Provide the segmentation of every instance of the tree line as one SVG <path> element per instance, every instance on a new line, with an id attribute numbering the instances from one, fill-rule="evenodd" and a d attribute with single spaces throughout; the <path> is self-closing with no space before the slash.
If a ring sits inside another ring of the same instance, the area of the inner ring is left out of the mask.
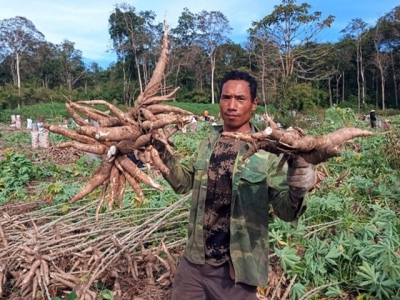
<path id="1" fill-rule="evenodd" d="M 216 103 L 220 87 L 216 84 L 228 70 L 237 69 L 248 71 L 258 79 L 260 85 L 258 98 L 263 105 L 272 105 L 280 111 L 294 110 L 298 111 L 336 105 L 344 105 L 361 110 L 371 108 L 382 109 L 399 109 L 400 63 L 400 6 L 395 7 L 377 20 L 375 24 L 368 24 L 360 18 L 355 18 L 343 29 L 337 42 L 317 42 L 317 35 L 334 22 L 335 16 L 323 17 L 321 12 L 313 11 L 308 3 L 297 4 L 295 0 L 282 0 L 268 16 L 252 22 L 245 44 L 238 44 L 227 38 L 231 30 L 228 18 L 220 11 L 203 11 L 196 13 L 184 8 L 175 27 L 169 28 L 170 56 L 161 93 L 166 94 L 173 88 L 179 86 L 177 101 L 197 103 Z M 109 17 L 108 27 L 113 49 L 117 55 L 117 61 L 104 70 L 96 63 L 85 65 L 80 49 L 76 49 L 73 41 L 65 40 L 58 44 L 49 43 L 29 19 L 20 16 L 0 21 L 0 108 L 11 108 L 43 102 L 85 99 L 101 99 L 130 107 L 149 81 L 158 59 L 164 24 L 156 21 L 156 14 L 152 11 L 137 11 L 134 6 L 125 3 L 117 4 Z"/>

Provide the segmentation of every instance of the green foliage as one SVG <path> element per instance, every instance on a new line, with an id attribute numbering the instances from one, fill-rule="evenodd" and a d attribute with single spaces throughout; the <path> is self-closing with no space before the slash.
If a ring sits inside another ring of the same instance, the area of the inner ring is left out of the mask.
<path id="1" fill-rule="evenodd" d="M 356 120 L 356 115 L 354 111 L 350 108 L 342 108 L 338 106 L 334 105 L 333 106 L 327 109 L 326 112 L 325 118 L 325 122 L 329 123 L 334 124 L 339 127 L 347 127 L 354 124 Z"/>
<path id="2" fill-rule="evenodd" d="M 289 96 L 290 104 L 288 108 L 290 109 L 294 109 L 302 111 L 305 110 L 310 110 L 315 108 L 316 106 L 316 102 L 319 102 L 314 94 L 314 91 L 311 85 L 312 84 L 303 83 L 299 83 L 297 84 L 293 84 L 290 88 L 288 92 Z"/>
<path id="3" fill-rule="evenodd" d="M 211 102 L 211 96 L 210 91 L 200 90 L 192 90 L 194 91 L 189 91 L 179 97 L 180 101 L 184 102 L 193 103 L 202 103 L 206 104 Z"/>
<path id="4" fill-rule="evenodd" d="M 11 134 L 5 133 L 2 135 L 2 139 L 4 143 L 5 147 L 9 148 L 10 147 L 17 147 L 21 148 L 25 147 L 31 143 L 31 138 L 29 132 L 19 131 L 17 131 Z"/>
<path id="5" fill-rule="evenodd" d="M 0 204 L 5 203 L 9 197 L 18 198 L 25 198 L 25 193 L 22 187 L 33 179 L 34 173 L 34 168 L 32 163 L 27 157 L 20 153 L 16 152 L 6 152 L 4 160 L 0 161 Z"/>
<path id="6" fill-rule="evenodd" d="M 21 108 L 7 109 L 0 111 L 0 122 L 8 123 L 12 122 L 11 121 L 10 115 L 20 115 L 23 126 L 26 126 L 26 119 L 31 118 L 29 119 L 40 121 L 52 122 L 53 120 L 57 120 L 61 121 L 62 116 L 68 116 L 65 106 L 65 102 L 60 103 L 54 102 L 50 103 L 41 103 L 33 105 L 27 106 L 21 106 Z"/>

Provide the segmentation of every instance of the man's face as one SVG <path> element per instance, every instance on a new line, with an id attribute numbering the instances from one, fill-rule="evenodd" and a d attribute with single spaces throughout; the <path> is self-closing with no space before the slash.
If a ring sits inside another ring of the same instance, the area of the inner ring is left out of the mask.
<path id="1" fill-rule="evenodd" d="M 230 80 L 223 84 L 220 101 L 220 113 L 224 122 L 223 126 L 225 131 L 247 133 L 250 129 L 249 121 L 253 112 L 257 106 L 257 98 L 252 103 L 251 98 L 249 83 L 243 80 Z"/>

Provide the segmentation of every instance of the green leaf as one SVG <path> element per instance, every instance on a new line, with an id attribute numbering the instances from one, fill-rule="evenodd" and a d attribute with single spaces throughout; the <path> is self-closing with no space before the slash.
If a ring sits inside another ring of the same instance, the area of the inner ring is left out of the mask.
<path id="1" fill-rule="evenodd" d="M 76 291 L 72 291 L 67 297 L 66 300 L 79 300 L 77 295 Z"/>
<path id="2" fill-rule="evenodd" d="M 113 300 L 114 298 L 113 299 L 113 295 L 112 291 L 111 291 L 107 289 L 106 289 L 102 291 L 101 290 L 100 297 L 103 299 L 109 300 Z"/>
<path id="3" fill-rule="evenodd" d="M 275 249 L 277 256 L 281 258 L 281 264 L 283 269 L 286 270 L 288 266 L 289 267 L 295 267 L 296 264 L 300 261 L 300 257 L 296 255 L 296 249 L 292 248 L 290 248 L 286 246 L 282 249 L 283 250 Z"/>

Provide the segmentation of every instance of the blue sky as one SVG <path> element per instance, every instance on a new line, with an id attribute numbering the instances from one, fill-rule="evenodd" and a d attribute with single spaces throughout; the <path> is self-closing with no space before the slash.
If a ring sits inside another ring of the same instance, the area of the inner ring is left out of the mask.
<path id="1" fill-rule="evenodd" d="M 233 29 L 229 37 L 237 43 L 245 42 L 247 29 L 251 27 L 252 21 L 258 21 L 273 11 L 275 5 L 279 5 L 281 0 L 232 0 L 228 1 L 218 0 L 198 0 L 194 1 L 182 0 L 136 0 L 126 1 L 92 0 L 0 0 L 0 20 L 22 16 L 32 21 L 38 31 L 43 33 L 47 41 L 58 44 L 65 39 L 75 43 L 75 48 L 81 50 L 86 63 L 95 61 L 105 68 L 116 59 L 115 54 L 110 52 L 111 44 L 108 32 L 108 19 L 117 3 L 127 2 L 135 7 L 137 12 L 147 10 L 153 10 L 157 16 L 157 21 L 162 22 L 164 17 L 172 28 L 176 25 L 179 17 L 186 6 L 193 13 L 198 13 L 203 10 L 212 11 L 220 11 L 227 17 Z M 355 18 L 361 18 L 370 25 L 374 25 L 377 19 L 395 7 L 400 4 L 394 0 L 297 0 L 297 5 L 305 2 L 311 5 L 311 12 L 322 11 L 322 18 L 333 14 L 336 18 L 331 28 L 323 30 L 317 37 L 318 41 L 327 41 L 336 42 L 342 30 Z"/>

